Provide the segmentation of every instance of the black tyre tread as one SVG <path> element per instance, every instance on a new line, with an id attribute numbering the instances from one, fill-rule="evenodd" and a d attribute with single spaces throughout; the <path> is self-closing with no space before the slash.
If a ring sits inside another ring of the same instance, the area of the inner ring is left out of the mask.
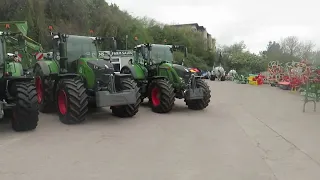
<path id="1" fill-rule="evenodd" d="M 86 93 L 86 89 L 85 89 L 84 85 L 80 79 L 61 79 L 59 83 L 57 91 L 57 92 L 62 86 L 67 96 L 67 104 L 68 102 L 67 109 L 67 114 L 65 115 L 60 114 L 59 110 L 58 112 L 60 121 L 65 124 L 77 124 L 82 122 L 85 121 L 88 110 L 88 97 Z"/>
<path id="2" fill-rule="evenodd" d="M 159 80 L 155 80 L 150 84 L 148 92 L 149 92 L 149 101 L 152 108 L 152 111 L 158 113 L 167 113 L 171 111 L 174 105 L 175 100 L 175 96 L 174 89 L 171 83 L 168 81 L 164 79 L 157 79 Z M 154 86 L 158 86 L 158 87 L 160 90 L 160 105 L 158 106 L 153 106 L 151 98 L 151 91 Z"/>
<path id="3" fill-rule="evenodd" d="M 134 80 L 127 78 L 129 79 L 124 79 L 121 84 L 121 90 L 132 89 L 137 89 L 136 99 L 136 103 L 135 104 L 131 104 L 119 106 L 116 107 L 112 106 L 111 107 L 112 112 L 115 116 L 123 118 L 132 117 L 138 113 L 140 104 L 141 102 L 141 96 L 137 86 L 137 84 Z"/>
<path id="4" fill-rule="evenodd" d="M 31 82 L 18 82 L 20 83 L 16 83 L 16 105 L 13 109 L 13 113 L 14 113 L 12 121 L 12 129 L 15 131 L 26 131 L 33 130 L 37 127 L 39 119 L 38 114 L 39 116 L 37 97 L 36 89 L 33 83 Z"/>
<path id="5" fill-rule="evenodd" d="M 45 81 L 43 80 L 44 76 L 40 66 L 38 65 L 36 65 L 34 73 L 35 73 L 35 77 L 41 76 L 39 77 L 41 78 L 44 91 L 43 93 L 44 95 L 44 101 L 40 104 L 39 105 L 39 111 L 43 113 L 51 113 L 56 111 L 56 109 L 54 103 L 54 102 L 49 101 L 47 98 L 49 95 L 54 90 L 50 89 L 52 88 L 46 87 Z"/>
<path id="6" fill-rule="evenodd" d="M 196 87 L 198 88 L 202 88 L 204 93 L 204 95 L 203 99 L 191 100 L 185 100 L 186 104 L 187 105 L 189 109 L 196 110 L 200 110 L 204 109 L 209 105 L 211 96 L 211 91 L 209 87 L 205 81 L 200 79 L 196 79 Z"/>
<path id="7" fill-rule="evenodd" d="M 225 75 L 224 77 L 223 75 L 220 80 L 223 81 L 227 80 L 226 79 Z"/>

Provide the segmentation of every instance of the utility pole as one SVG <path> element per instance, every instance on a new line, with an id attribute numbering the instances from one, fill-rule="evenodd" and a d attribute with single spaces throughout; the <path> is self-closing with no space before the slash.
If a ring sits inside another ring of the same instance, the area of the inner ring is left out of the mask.
<path id="1" fill-rule="evenodd" d="M 128 41 L 127 43 L 128 37 L 128 35 L 126 35 L 126 51 L 128 47 Z"/>

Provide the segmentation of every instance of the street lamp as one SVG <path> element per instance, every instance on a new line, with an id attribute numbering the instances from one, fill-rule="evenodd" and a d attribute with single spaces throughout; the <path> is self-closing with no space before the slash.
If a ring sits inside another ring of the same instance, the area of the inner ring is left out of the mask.
<path id="1" fill-rule="evenodd" d="M 128 41 L 127 43 L 128 37 L 128 35 L 126 35 L 126 49 L 127 51 Z"/>

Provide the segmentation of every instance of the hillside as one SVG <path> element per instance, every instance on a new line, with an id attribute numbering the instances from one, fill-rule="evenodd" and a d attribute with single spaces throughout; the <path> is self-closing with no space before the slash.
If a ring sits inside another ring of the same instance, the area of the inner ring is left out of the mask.
<path id="1" fill-rule="evenodd" d="M 188 47 L 190 55 L 186 61 L 186 65 L 190 66 L 194 66 L 205 69 L 213 65 L 213 62 L 216 56 L 213 52 L 204 51 L 203 41 L 201 35 L 188 29 L 178 29 L 168 26 L 164 26 L 153 20 L 145 18 L 135 18 L 126 12 L 121 11 L 117 5 L 107 3 L 103 0 L 14 0 L 2 0 L 0 3 L 0 21 L 21 20 L 27 20 L 30 29 L 29 36 L 41 43 L 46 47 L 48 38 L 48 25 L 53 26 L 56 31 L 72 34 L 84 35 L 88 35 L 91 28 L 97 36 L 111 36 L 116 37 L 119 49 L 126 49 L 126 35 L 128 35 L 128 49 L 133 48 L 136 43 L 133 37 L 138 37 L 138 42 L 143 43 L 147 42 L 152 43 L 163 43 L 165 39 L 168 44 L 174 44 L 185 45 Z M 176 62 L 180 62 L 183 58 L 181 53 L 176 53 L 175 58 Z"/>

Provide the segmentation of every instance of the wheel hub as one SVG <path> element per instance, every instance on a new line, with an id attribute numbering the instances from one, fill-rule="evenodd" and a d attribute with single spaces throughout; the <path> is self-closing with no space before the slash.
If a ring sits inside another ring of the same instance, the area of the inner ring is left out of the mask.
<path id="1" fill-rule="evenodd" d="M 43 89 L 42 82 L 40 77 L 36 77 L 36 86 L 37 98 L 39 105 L 43 100 Z"/>
<path id="2" fill-rule="evenodd" d="M 154 87 L 151 92 L 151 95 L 152 103 L 155 107 L 156 106 L 160 105 L 160 92 L 159 88 L 155 87 Z"/>
<path id="3" fill-rule="evenodd" d="M 66 94 L 64 90 L 60 90 L 58 94 L 58 104 L 59 112 L 63 115 L 67 114 L 67 98 Z"/>

